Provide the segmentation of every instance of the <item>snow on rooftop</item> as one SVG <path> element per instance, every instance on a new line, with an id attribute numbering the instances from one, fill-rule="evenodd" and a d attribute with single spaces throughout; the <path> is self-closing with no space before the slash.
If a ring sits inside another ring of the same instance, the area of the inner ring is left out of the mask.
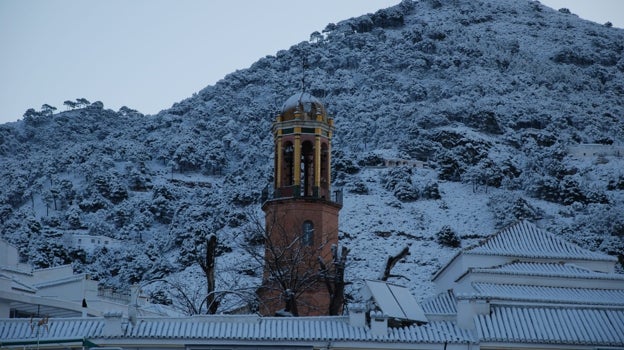
<path id="1" fill-rule="evenodd" d="M 439 294 L 434 297 L 424 300 L 421 305 L 426 315 L 453 315 L 457 313 L 456 304 L 457 303 L 452 291 L 449 291 Z"/>
<path id="2" fill-rule="evenodd" d="M 617 305 L 621 306 L 624 305 L 624 289 L 598 289 L 582 288 L 560 287 L 526 285 L 508 284 L 484 283 L 474 283 L 473 286 L 477 292 L 476 296 L 481 298 L 520 301 L 560 303 L 568 303 L 590 305 L 607 305 L 612 306 Z"/>
<path id="3" fill-rule="evenodd" d="M 16 279 L 12 276 L 11 275 L 0 272 L 0 280 L 10 281 L 11 286 L 10 289 L 16 290 L 20 290 L 25 291 L 31 293 L 36 293 L 37 289 L 34 287 L 30 285 L 23 283 Z M 5 283 L 7 282 L 3 282 L 1 283 Z"/>
<path id="4" fill-rule="evenodd" d="M 120 328 L 118 334 L 103 334 L 106 321 L 102 318 L 75 318 L 49 319 L 44 333 L 32 332 L 31 319 L 0 319 L 0 339 L 8 341 L 40 339 L 57 339 L 88 338 L 96 342 L 98 338 L 151 339 L 180 338 L 190 340 L 204 339 L 214 341 L 222 340 L 261 341 L 358 341 L 369 342 L 373 341 L 409 343 L 473 343 L 475 339 L 471 332 L 459 328 L 450 322 L 433 322 L 420 326 L 390 328 L 385 336 L 373 335 L 368 327 L 358 327 L 350 325 L 347 317 L 300 317 L 292 318 L 260 317 L 252 315 L 242 315 L 216 316 L 212 315 L 177 318 L 164 317 L 158 318 L 139 318 L 134 325 L 127 323 L 128 328 L 125 332 Z"/>
<path id="5" fill-rule="evenodd" d="M 54 318 L 48 319 L 47 323 L 43 323 L 41 327 L 37 328 L 38 319 L 33 325 L 33 320 L 24 318 L 16 318 L 12 319 L 0 319 L 0 339 L 4 341 L 11 341 L 37 339 L 52 339 L 87 338 L 101 335 L 104 325 L 103 319 L 99 318 Z"/>
<path id="6" fill-rule="evenodd" d="M 531 307 L 493 306 L 491 313 L 476 316 L 475 320 L 480 340 L 482 346 L 487 342 L 538 343 L 550 343 L 576 345 L 624 346 L 624 310 L 576 308 L 542 307 Z"/>
<path id="7" fill-rule="evenodd" d="M 318 99 L 306 92 L 300 92 L 302 93 L 297 93 L 293 95 L 286 100 L 282 106 L 282 111 L 298 107 L 299 104 L 313 103 L 318 104 L 322 104 Z"/>
<path id="8" fill-rule="evenodd" d="M 620 274 L 598 272 L 570 263 L 553 263 L 525 262 L 517 261 L 499 266 L 484 268 L 473 268 L 471 272 L 482 272 L 499 274 L 514 275 L 544 276 L 553 277 L 586 278 L 591 279 L 607 279 L 624 280 L 624 275 Z"/>
<path id="9" fill-rule="evenodd" d="M 474 254 L 512 256 L 532 258 L 548 258 L 593 260 L 600 261 L 617 261 L 616 258 L 605 254 L 593 252 L 559 238 L 547 232 L 540 229 L 533 224 L 527 221 L 523 221 L 508 227 L 491 236 L 474 247 L 466 249 L 463 253 Z"/>

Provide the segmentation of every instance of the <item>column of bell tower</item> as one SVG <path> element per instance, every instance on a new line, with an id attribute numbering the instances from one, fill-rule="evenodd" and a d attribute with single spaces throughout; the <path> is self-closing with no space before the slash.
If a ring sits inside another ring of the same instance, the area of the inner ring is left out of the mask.
<path id="1" fill-rule="evenodd" d="M 330 299 L 325 282 L 319 279 L 319 256 L 327 262 L 331 257 L 331 247 L 338 244 L 338 214 L 341 207 L 341 198 L 332 199 L 331 184 L 331 140 L 334 130 L 333 119 L 327 116 L 325 109 L 319 100 L 307 93 L 297 93 L 286 101 L 273 126 L 275 146 L 274 193 L 263 205 L 267 241 L 265 247 L 265 264 L 262 287 L 257 291 L 261 302 L 260 309 L 261 314 L 271 316 L 283 311 L 296 315 L 328 315 Z"/>

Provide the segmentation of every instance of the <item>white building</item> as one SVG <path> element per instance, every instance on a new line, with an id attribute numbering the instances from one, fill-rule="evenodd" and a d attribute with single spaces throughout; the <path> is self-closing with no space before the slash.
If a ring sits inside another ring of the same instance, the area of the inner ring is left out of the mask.
<path id="1" fill-rule="evenodd" d="M 128 307 L 130 303 L 139 305 L 139 313 L 146 315 L 159 315 L 164 314 L 164 310 L 155 310 L 157 306 L 147 303 L 144 297 L 138 295 L 132 300 L 129 290 L 126 298 L 121 298 L 116 294 L 107 293 L 99 288 L 97 282 L 89 279 L 86 274 L 75 274 L 70 264 L 51 268 L 39 269 L 33 269 L 30 265 L 19 262 L 17 249 L 0 239 L 0 318 L 5 318 L 46 316 L 54 318 L 60 317 L 99 316 L 108 312 L 120 312 L 128 315 Z"/>
<path id="2" fill-rule="evenodd" d="M 445 319 L 454 321 L 460 328 L 472 330 L 477 337 L 481 348 L 517 347 L 522 348 L 594 348 L 598 346 L 624 347 L 624 275 L 614 273 L 616 261 L 615 257 L 587 250 L 544 231 L 529 222 L 524 221 L 496 233 L 475 246 L 464 249 L 434 275 L 433 280 L 441 294 L 421 305 L 430 319 Z"/>
<path id="3" fill-rule="evenodd" d="M 105 236 L 98 235 L 76 234 L 71 234 L 67 239 L 71 246 L 82 249 L 87 252 L 93 252 L 96 248 L 100 248 L 104 247 L 109 248 L 120 248 L 122 245 L 122 241 L 118 240 Z"/>
<path id="4" fill-rule="evenodd" d="M 476 246 L 464 249 L 436 273 L 433 279 L 440 291 L 439 295 L 420 304 L 427 322 L 398 322 L 377 311 L 366 312 L 353 307 L 349 316 L 283 318 L 235 315 L 225 316 L 126 318 L 119 313 L 107 314 L 102 317 L 88 317 L 47 319 L 0 319 L 0 348 L 22 348 L 33 345 L 55 349 L 81 348 L 94 346 L 155 349 L 247 349 L 270 348 L 295 349 L 583 349 L 624 349 L 624 275 L 614 273 L 616 259 L 610 256 L 586 250 L 539 229 L 531 223 L 522 222 L 496 233 Z M 402 310 L 407 315 L 413 310 Z"/>
<path id="5" fill-rule="evenodd" d="M 624 146 L 618 145 L 594 144 L 580 144 L 576 145 L 572 145 L 568 147 L 568 154 L 578 159 L 588 158 L 605 157 L 607 156 L 612 157 L 620 157 L 624 156 Z"/>

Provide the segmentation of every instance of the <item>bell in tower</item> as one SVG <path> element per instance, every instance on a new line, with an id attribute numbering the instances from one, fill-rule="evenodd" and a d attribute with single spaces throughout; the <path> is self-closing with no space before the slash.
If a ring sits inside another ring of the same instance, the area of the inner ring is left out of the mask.
<path id="1" fill-rule="evenodd" d="M 273 194 L 262 206 L 265 216 L 265 263 L 262 286 L 258 291 L 261 303 L 260 311 L 264 316 L 284 312 L 294 315 L 325 315 L 329 313 L 330 296 L 325 283 L 319 276 L 319 258 L 327 262 L 332 256 L 332 246 L 338 245 L 338 213 L 342 206 L 340 196 L 331 197 L 331 140 L 334 129 L 333 119 L 328 117 L 324 107 L 319 100 L 307 93 L 297 93 L 286 101 L 273 126 L 275 149 L 274 185 Z"/>

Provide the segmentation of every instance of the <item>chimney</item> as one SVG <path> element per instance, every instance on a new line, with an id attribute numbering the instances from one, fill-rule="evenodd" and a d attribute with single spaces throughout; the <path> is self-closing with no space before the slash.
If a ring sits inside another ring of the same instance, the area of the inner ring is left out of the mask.
<path id="1" fill-rule="evenodd" d="M 456 296 L 457 298 L 457 325 L 461 328 L 470 330 L 474 330 L 476 326 L 474 320 L 475 315 L 490 314 L 490 303 L 486 300 L 475 298 L 468 294 L 460 294 Z"/>
<path id="2" fill-rule="evenodd" d="M 376 336 L 386 336 L 388 333 L 388 321 L 387 316 L 380 312 L 372 311 L 370 314 L 371 321 L 370 325 L 371 333 Z"/>
<path id="3" fill-rule="evenodd" d="M 365 310 L 366 310 L 365 306 L 360 304 L 356 304 L 349 307 L 349 322 L 351 326 L 358 327 L 362 327 L 366 326 L 366 314 Z"/>
<path id="4" fill-rule="evenodd" d="M 103 314 L 104 320 L 104 326 L 102 331 L 102 335 L 106 337 L 113 337 L 122 335 L 122 312 L 109 312 Z"/>

